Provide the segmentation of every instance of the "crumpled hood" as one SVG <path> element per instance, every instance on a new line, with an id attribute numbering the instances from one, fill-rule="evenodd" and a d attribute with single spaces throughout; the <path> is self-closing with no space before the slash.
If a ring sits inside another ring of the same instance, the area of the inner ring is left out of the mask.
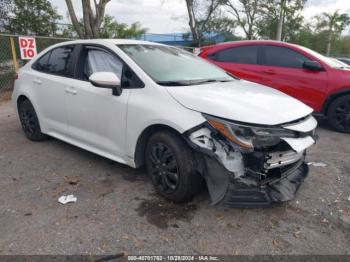
<path id="1" fill-rule="evenodd" d="M 177 101 L 184 106 L 190 109 L 215 116 L 228 119 L 247 123 L 267 125 L 276 125 L 293 121 L 311 114 L 313 110 L 301 102 L 283 93 L 268 87 L 254 83 L 242 80 L 237 80 L 230 82 L 220 82 L 201 85 L 176 87 L 178 86 L 166 87 L 170 95 Z"/>

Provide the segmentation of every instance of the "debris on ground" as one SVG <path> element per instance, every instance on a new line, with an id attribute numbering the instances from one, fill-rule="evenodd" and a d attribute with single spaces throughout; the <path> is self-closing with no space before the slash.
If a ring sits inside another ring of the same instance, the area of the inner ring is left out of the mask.
<path id="1" fill-rule="evenodd" d="M 348 198 L 348 201 L 350 201 L 350 195 Z"/>
<path id="2" fill-rule="evenodd" d="M 295 233 L 293 234 L 295 238 L 300 238 L 301 231 L 295 231 L 297 232 L 293 232 Z"/>
<path id="3" fill-rule="evenodd" d="M 275 247 L 279 247 L 279 243 L 277 239 L 274 239 L 272 242 Z"/>
<path id="4" fill-rule="evenodd" d="M 321 223 L 324 224 L 329 224 L 329 221 L 325 218 L 321 220 Z"/>
<path id="5" fill-rule="evenodd" d="M 66 195 L 59 197 L 58 202 L 62 204 L 74 203 L 78 200 L 77 199 L 74 195 L 69 195 L 65 196 Z"/>
<path id="6" fill-rule="evenodd" d="M 311 165 L 315 167 L 325 167 L 328 165 L 322 162 L 308 162 L 307 165 Z"/>

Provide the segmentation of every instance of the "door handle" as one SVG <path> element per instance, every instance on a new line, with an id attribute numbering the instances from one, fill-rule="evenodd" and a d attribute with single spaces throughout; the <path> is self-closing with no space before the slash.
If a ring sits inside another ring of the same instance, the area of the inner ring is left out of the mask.
<path id="1" fill-rule="evenodd" d="M 33 80 L 33 83 L 39 85 L 43 84 L 42 83 L 42 81 L 38 79 Z"/>
<path id="2" fill-rule="evenodd" d="M 70 87 L 72 88 L 67 88 L 66 87 L 65 92 L 69 94 L 76 95 L 77 93 L 76 89 L 75 91 L 74 88 Z"/>
<path id="3" fill-rule="evenodd" d="M 272 70 L 263 70 L 262 72 L 266 74 L 272 75 L 276 74 L 276 71 Z"/>

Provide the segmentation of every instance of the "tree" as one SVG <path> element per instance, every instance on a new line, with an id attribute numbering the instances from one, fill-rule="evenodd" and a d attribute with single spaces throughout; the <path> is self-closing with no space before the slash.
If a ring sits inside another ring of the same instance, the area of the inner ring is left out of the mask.
<path id="1" fill-rule="evenodd" d="M 100 30 L 100 36 L 104 38 L 137 38 L 146 33 L 147 29 L 146 28 L 142 28 L 140 23 L 138 22 L 133 23 L 129 27 L 127 24 L 123 23 L 119 23 L 113 19 L 113 17 L 106 15 L 103 22 L 102 27 Z"/>
<path id="2" fill-rule="evenodd" d="M 327 49 L 326 53 L 328 57 L 330 55 L 332 43 L 334 39 L 339 37 L 346 27 L 346 26 L 350 24 L 350 17 L 346 14 L 340 14 L 338 10 L 336 12 L 332 13 L 324 13 L 320 16 L 317 17 L 318 22 L 317 25 L 317 29 L 321 31 L 323 30 L 327 32 L 328 36 L 327 41 Z"/>
<path id="3" fill-rule="evenodd" d="M 5 27 L 8 23 L 8 15 L 12 6 L 10 0 L 4 0 L 0 1 L 0 32 L 4 31 L 5 29 Z"/>
<path id="4" fill-rule="evenodd" d="M 200 47 L 203 39 L 203 34 L 207 31 L 207 27 L 208 23 L 212 20 L 217 10 L 222 4 L 224 0 L 185 0 L 187 8 L 189 20 L 189 25 L 193 38 L 193 44 Z"/>
<path id="5" fill-rule="evenodd" d="M 290 41 L 294 38 L 299 34 L 299 30 L 302 30 L 304 25 L 304 18 L 301 13 L 305 5 L 306 0 L 288 0 L 283 3 L 282 4 L 282 0 L 280 0 L 280 4 L 276 4 L 276 0 L 266 0 L 261 6 L 261 17 L 258 24 L 258 34 L 262 37 L 279 40 Z"/>
<path id="6" fill-rule="evenodd" d="M 106 5 L 111 0 L 101 0 L 98 2 L 94 0 L 94 8 L 91 7 L 91 0 L 82 0 L 83 16 L 83 26 L 79 21 L 77 17 L 71 0 L 66 0 L 66 3 L 71 20 L 73 26 L 80 38 L 100 38 L 100 31 L 102 23 L 104 19 Z"/>
<path id="7" fill-rule="evenodd" d="M 236 24 L 242 28 L 248 40 L 254 39 L 256 35 L 257 29 L 257 25 L 259 20 L 260 14 L 260 7 L 263 0 L 227 0 L 226 5 L 229 9 L 229 11 L 234 17 L 237 22 Z"/>
<path id="8" fill-rule="evenodd" d="M 284 18 L 286 6 L 286 1 L 288 0 L 280 0 L 280 12 L 278 22 L 277 28 L 276 39 L 277 41 L 281 41 L 282 39 L 282 34 Z"/>
<path id="9" fill-rule="evenodd" d="M 13 34 L 34 35 L 39 35 L 52 36 L 56 34 L 58 28 L 56 23 L 62 18 L 58 14 L 56 9 L 51 5 L 50 1 L 46 0 L 12 0 L 10 5 L 7 5 L 7 16 L 5 19 L 4 29 L 8 32 Z"/>

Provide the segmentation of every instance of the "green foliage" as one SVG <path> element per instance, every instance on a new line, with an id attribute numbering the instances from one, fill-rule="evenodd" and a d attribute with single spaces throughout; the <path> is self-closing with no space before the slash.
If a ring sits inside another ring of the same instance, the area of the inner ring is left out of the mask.
<path id="1" fill-rule="evenodd" d="M 35 35 L 39 35 L 52 36 L 56 34 L 57 30 L 57 23 L 61 17 L 57 12 L 57 10 L 51 5 L 50 1 L 46 0 L 12 0 L 10 5 L 7 5 L 8 11 L 12 14 L 4 19 L 4 30 L 10 33 L 14 34 Z"/>
<path id="2" fill-rule="evenodd" d="M 291 0 L 287 1 L 284 9 L 284 15 L 282 36 L 282 40 L 289 41 L 297 36 L 303 28 L 304 18 L 301 14 L 301 12 L 305 6 L 306 0 Z M 280 12 L 280 5 L 276 3 L 276 0 L 267 0 L 262 4 L 260 9 L 261 15 L 258 25 L 258 34 L 262 37 L 271 39 L 275 39 L 277 31 L 277 26 L 279 18 Z"/>
<path id="3" fill-rule="evenodd" d="M 142 28 L 140 23 L 136 22 L 130 25 L 130 26 L 124 23 L 117 23 L 112 16 L 106 15 L 103 22 L 102 27 L 100 30 L 100 37 L 105 38 L 137 38 L 141 36 L 148 31 L 146 28 Z"/>

